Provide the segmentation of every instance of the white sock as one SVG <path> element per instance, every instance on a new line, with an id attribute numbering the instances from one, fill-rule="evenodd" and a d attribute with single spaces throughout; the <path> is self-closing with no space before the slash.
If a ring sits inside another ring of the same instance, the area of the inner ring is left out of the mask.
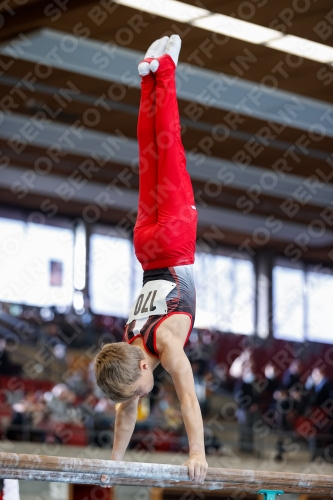
<path id="1" fill-rule="evenodd" d="M 159 61 L 155 59 L 154 60 L 150 62 L 149 66 L 151 71 L 154 73 L 156 72 L 159 66 Z"/>
<path id="2" fill-rule="evenodd" d="M 165 36 L 160 39 L 154 41 L 150 46 L 147 51 L 145 55 L 145 59 L 147 58 L 158 57 L 164 54 L 166 49 L 167 44 L 169 40 L 169 36 Z M 150 70 L 149 63 L 147 62 L 142 62 L 138 65 L 138 69 L 140 76 L 144 76 L 149 74 Z"/>
<path id="3" fill-rule="evenodd" d="M 144 76 L 148 75 L 150 71 L 150 67 L 148 62 L 142 62 L 138 65 L 138 69 L 139 75 L 143 77 Z"/>
<path id="4" fill-rule="evenodd" d="M 182 42 L 180 36 L 175 34 L 171 36 L 167 44 L 166 43 L 165 53 L 169 55 L 173 60 L 176 66 L 177 66 L 180 51 Z M 152 72 L 156 72 L 159 66 L 159 61 L 155 59 L 150 63 L 150 69 Z"/>
<path id="5" fill-rule="evenodd" d="M 175 34 L 171 36 L 168 43 L 167 44 L 165 52 L 166 53 L 172 58 L 176 66 L 177 66 L 180 51 L 182 42 L 180 36 Z"/>
<path id="6" fill-rule="evenodd" d="M 151 44 L 146 53 L 145 58 L 159 57 L 165 53 L 166 49 L 166 47 L 169 41 L 169 36 L 165 36 L 160 39 L 158 39 Z"/>

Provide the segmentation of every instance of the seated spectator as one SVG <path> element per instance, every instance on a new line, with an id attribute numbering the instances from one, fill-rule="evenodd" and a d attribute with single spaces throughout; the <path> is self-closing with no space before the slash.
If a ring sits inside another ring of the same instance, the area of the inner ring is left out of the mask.
<path id="1" fill-rule="evenodd" d="M 306 387 L 309 391 L 308 404 L 311 407 L 318 407 L 322 405 L 329 400 L 332 396 L 333 384 L 333 380 L 328 377 L 326 373 L 327 371 L 326 367 L 322 366 L 313 369 L 311 375 L 308 380 Z"/>
<path id="2" fill-rule="evenodd" d="M 271 393 L 273 394 L 274 392 L 278 387 L 278 382 L 276 369 L 274 365 L 270 362 L 268 362 L 264 368 L 265 380 L 266 378 L 267 384 L 267 390 Z"/>
<path id="3" fill-rule="evenodd" d="M 303 384 L 301 382 L 302 366 L 302 362 L 298 359 L 294 359 L 291 363 L 289 367 L 287 368 L 283 374 L 282 379 L 282 385 L 288 390 L 297 385 L 303 387 Z"/>
<path id="4" fill-rule="evenodd" d="M 43 398 L 43 394 L 40 390 L 35 393 L 30 392 L 22 399 L 16 403 L 13 404 L 13 411 L 11 423 L 7 431 L 7 437 L 9 440 L 20 441 L 44 442 L 46 434 L 43 428 L 47 415 L 47 410 Z"/>
<path id="5" fill-rule="evenodd" d="M 88 367 L 87 378 L 87 382 L 89 386 L 90 390 L 96 398 L 100 399 L 105 397 L 104 393 L 101 390 L 98 386 L 96 380 L 96 378 L 94 370 L 94 360 L 92 360 L 89 365 Z"/>
<path id="6" fill-rule="evenodd" d="M 98 415 L 104 418 L 106 418 L 111 422 L 113 422 L 115 418 L 116 413 L 115 404 L 113 401 L 105 397 L 104 397 L 97 402 L 95 407 L 94 408 L 95 415 Z"/>
<path id="7" fill-rule="evenodd" d="M 81 368 L 72 372 L 70 376 L 65 380 L 66 385 L 73 391 L 78 398 L 83 398 L 87 396 L 90 388 L 90 384 L 88 378 L 88 369 Z"/>
<path id="8" fill-rule="evenodd" d="M 75 394 L 64 384 L 58 384 L 53 387 L 52 391 L 45 393 L 44 398 L 47 407 L 50 413 L 50 417 L 54 422 L 71 423 L 80 423 L 79 413 L 74 407 L 75 398 Z"/>
<path id="9" fill-rule="evenodd" d="M 240 379 L 242 377 L 243 371 L 243 364 L 249 362 L 254 363 L 253 350 L 251 347 L 247 347 L 249 348 L 244 349 L 242 353 L 234 360 L 230 368 L 229 373 L 232 377 L 236 379 Z"/>

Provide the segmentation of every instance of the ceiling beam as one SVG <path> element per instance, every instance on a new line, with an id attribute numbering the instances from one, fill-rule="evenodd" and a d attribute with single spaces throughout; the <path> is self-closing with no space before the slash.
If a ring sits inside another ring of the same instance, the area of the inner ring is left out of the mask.
<path id="1" fill-rule="evenodd" d="M 272 90 L 251 81 L 210 70 L 199 68 L 189 64 L 179 63 L 177 73 L 177 92 L 179 98 L 196 104 L 203 109 L 207 107 L 225 110 L 260 119 L 307 131 L 312 130 L 316 132 L 318 126 L 324 128 L 326 136 L 333 137 L 333 106 L 329 103 L 278 89 Z M 70 33 L 44 28 L 20 37 L 0 46 L 0 54 L 37 63 L 46 60 L 55 68 L 87 76 L 136 88 L 140 88 L 140 80 L 137 70 L 137 64 L 143 58 L 143 53 L 130 49 L 126 49 L 110 43 L 105 44 L 97 40 L 79 38 Z M 103 56 L 103 64 L 100 63 Z M 188 111 L 190 117 L 190 107 Z"/>
<path id="2" fill-rule="evenodd" d="M 42 163 L 44 169 L 46 164 L 53 166 L 48 150 L 57 146 L 59 150 L 83 157 L 82 161 L 95 156 L 105 161 L 114 162 L 136 170 L 138 162 L 138 144 L 136 140 L 128 138 L 123 135 L 118 136 L 84 128 L 81 129 L 82 124 L 79 120 L 76 126 L 31 119 L 24 115 L 14 113 L 10 115 L 4 115 L 2 125 L 0 129 L 0 138 L 6 141 L 10 148 L 15 148 L 13 137 L 20 138 L 28 144 L 42 148 L 45 152 L 45 160 L 36 159 Z M 306 189 L 309 204 L 321 207 L 325 207 L 330 204 L 333 198 L 333 185 L 323 182 L 314 189 L 306 188 L 306 179 L 296 175 L 280 173 L 252 165 L 248 166 L 241 166 L 231 161 L 214 157 L 202 155 L 194 155 L 187 151 L 187 169 L 192 179 L 205 182 L 205 190 L 223 189 L 223 185 L 233 188 L 251 191 L 285 199 L 289 197 L 300 201 Z M 29 142 L 24 136 L 22 130 L 27 130 L 28 126 L 35 137 Z M 30 167 L 32 171 L 36 168 L 36 163 Z M 313 173 L 317 173 L 315 167 Z"/>
<path id="3" fill-rule="evenodd" d="M 104 109 L 103 106 L 109 106 L 110 109 L 137 117 L 139 112 L 139 106 L 109 99 L 103 99 L 103 103 L 96 99 L 96 95 L 81 93 L 76 95 L 71 94 L 71 101 Z M 265 140 L 270 148 L 284 151 L 292 149 L 298 156 L 305 156 L 318 160 L 324 161 L 329 157 L 330 153 L 326 151 L 307 147 L 306 150 L 301 146 L 294 142 L 290 142 L 283 140 L 272 139 L 268 137 Z M 180 116 L 181 125 L 193 130 L 197 130 L 206 134 L 212 134 L 216 124 L 202 121 L 201 120 L 195 121 Z M 237 130 L 230 128 L 228 130 L 228 137 L 244 143 L 253 140 L 254 134 L 241 129 Z M 38 92 L 41 94 L 53 96 L 59 92 L 59 87 L 37 82 L 34 85 L 34 93 Z M 20 78 L 8 75 L 0 75 L 0 84 L 12 88 L 21 82 Z M 30 94 L 26 89 L 25 94 Z M 61 123 L 61 114 L 59 120 Z"/>

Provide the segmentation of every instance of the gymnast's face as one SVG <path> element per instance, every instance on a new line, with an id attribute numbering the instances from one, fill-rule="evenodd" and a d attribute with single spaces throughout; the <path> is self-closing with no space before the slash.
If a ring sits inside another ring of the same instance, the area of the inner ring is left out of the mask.
<path id="1" fill-rule="evenodd" d="M 140 376 L 136 382 L 132 384 L 133 394 L 134 392 L 134 397 L 138 397 L 141 398 L 145 396 L 153 389 L 154 383 L 154 379 L 152 371 L 146 360 L 140 360 L 140 372 L 141 372 Z"/>

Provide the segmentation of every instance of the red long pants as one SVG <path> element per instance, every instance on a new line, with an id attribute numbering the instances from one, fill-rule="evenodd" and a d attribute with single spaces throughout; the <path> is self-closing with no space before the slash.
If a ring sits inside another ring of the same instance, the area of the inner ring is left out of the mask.
<path id="1" fill-rule="evenodd" d="M 136 255 L 144 270 L 192 264 L 194 259 L 196 237 L 197 215 L 191 181 L 186 168 L 186 158 L 180 135 L 181 131 L 176 93 L 175 76 L 176 65 L 168 54 L 157 58 L 160 63 L 158 70 L 141 78 L 141 97 L 137 131 L 139 147 L 139 192 L 138 215 L 134 231 L 134 246 Z M 153 59 L 145 59 L 149 62 Z"/>

